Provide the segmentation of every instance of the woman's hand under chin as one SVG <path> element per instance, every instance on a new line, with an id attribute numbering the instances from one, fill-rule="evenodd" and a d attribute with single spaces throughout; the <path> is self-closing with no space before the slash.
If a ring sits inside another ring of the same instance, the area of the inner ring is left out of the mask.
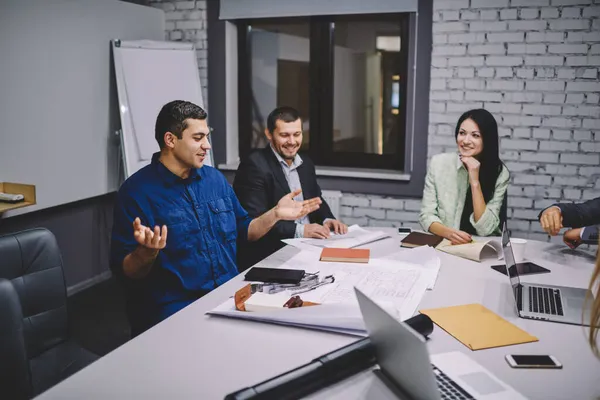
<path id="1" fill-rule="evenodd" d="M 468 156 L 464 156 L 460 156 L 461 161 L 465 166 L 468 172 L 469 176 L 469 180 L 470 184 L 479 184 L 479 175 L 480 165 L 481 165 L 479 161 L 473 157 Z"/>

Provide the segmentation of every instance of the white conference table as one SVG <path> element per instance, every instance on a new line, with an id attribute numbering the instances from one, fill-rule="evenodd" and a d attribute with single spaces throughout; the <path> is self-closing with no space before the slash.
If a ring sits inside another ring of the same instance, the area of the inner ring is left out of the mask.
<path id="1" fill-rule="evenodd" d="M 306 363 L 319 356 L 359 339 L 353 336 L 205 315 L 207 311 L 222 303 L 244 284 L 241 274 L 211 293 L 42 394 L 38 399 L 165 399 L 222 399 L 226 394 L 260 382 Z M 458 350 L 468 355 L 527 397 L 533 399 L 600 399 L 600 362 L 592 353 L 586 339 L 587 329 L 577 326 L 516 318 L 509 279 L 489 267 L 497 261 L 474 262 L 439 252 L 442 264 L 435 288 L 425 294 L 419 308 L 429 308 L 474 303 L 480 303 L 538 338 L 539 342 L 473 352 L 435 325 L 428 346 L 431 354 Z M 588 287 L 594 260 L 593 252 L 586 250 L 571 251 L 562 245 L 529 241 L 526 250 L 526 258 L 552 270 L 550 274 L 525 276 L 523 281 L 582 287 Z M 510 368 L 503 357 L 507 354 L 552 354 L 565 366 L 560 370 L 520 370 Z M 312 397 L 321 398 L 375 398 L 368 384 L 348 389 L 348 383 L 341 383 Z M 391 228 L 379 228 L 391 232 L 392 237 L 370 244 L 372 259 L 399 251 L 400 236 Z M 300 250 L 287 246 L 258 264 L 262 266 L 277 267 Z M 365 372 L 357 379 L 373 373 Z"/>

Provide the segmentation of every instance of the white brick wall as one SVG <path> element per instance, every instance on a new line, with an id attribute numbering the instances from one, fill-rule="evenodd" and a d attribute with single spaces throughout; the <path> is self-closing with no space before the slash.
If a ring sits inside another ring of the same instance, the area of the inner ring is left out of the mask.
<path id="1" fill-rule="evenodd" d="M 558 200 L 580 201 L 600 195 L 600 85 L 598 81 L 600 62 L 600 1 L 583 0 L 434 0 L 434 37 L 431 73 L 429 142 L 428 157 L 441 152 L 455 150 L 454 133 L 455 124 L 461 113 L 472 108 L 483 107 L 492 112 L 498 121 L 501 139 L 501 156 L 512 173 L 509 189 L 509 215 L 511 227 L 519 236 L 547 240 L 536 220 L 539 210 Z M 347 222 L 373 226 L 417 226 L 420 200 L 389 197 L 344 193 L 341 219 Z M 370 216 L 368 210 L 385 210 L 385 218 L 380 218 L 382 213 Z"/>
<path id="2" fill-rule="evenodd" d="M 148 4 L 153 7 L 159 8 L 165 11 L 166 25 L 165 40 L 191 42 L 195 44 L 200 78 L 204 103 L 206 108 L 208 108 L 207 102 L 208 96 L 207 88 L 208 84 L 207 77 L 207 43 L 206 4 L 206 0 L 185 1 L 165 0 L 153 0 Z"/>

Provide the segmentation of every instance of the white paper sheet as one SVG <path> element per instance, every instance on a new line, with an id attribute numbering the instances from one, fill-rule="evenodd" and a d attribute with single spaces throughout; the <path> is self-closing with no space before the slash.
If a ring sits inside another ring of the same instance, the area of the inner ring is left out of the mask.
<path id="1" fill-rule="evenodd" d="M 366 336 L 366 331 L 360 310 L 357 306 L 345 304 L 324 304 L 316 306 L 295 308 L 291 309 L 284 308 L 267 312 L 243 312 L 235 310 L 234 299 L 229 299 L 214 309 L 207 312 L 207 314 L 216 315 L 240 319 L 313 329 L 329 331 L 358 336 Z"/>
<path id="2" fill-rule="evenodd" d="M 336 278 L 334 283 L 325 285 L 299 295 L 303 300 L 321 303 L 320 305 L 293 309 L 284 308 L 253 312 L 243 312 L 235 310 L 234 301 L 230 299 L 207 313 L 230 317 L 258 321 L 359 335 L 365 334 L 364 326 L 354 291 L 354 287 L 358 288 L 398 320 L 405 320 L 413 316 L 428 286 L 432 285 L 433 271 L 437 271 L 432 261 L 427 267 L 393 259 L 371 259 L 367 265 L 363 264 L 324 262 L 318 261 L 318 254 L 311 252 L 301 252 L 286 262 L 281 268 L 304 269 L 308 272 L 318 272 L 321 277 L 332 275 Z"/>
<path id="3" fill-rule="evenodd" d="M 310 256 L 300 253 L 285 263 L 281 268 L 301 268 L 313 273 L 318 271 L 321 277 L 331 275 L 335 277 L 335 282 L 301 294 L 304 300 L 327 304 L 337 303 L 358 305 L 354 291 L 355 286 L 386 309 L 397 318 L 403 320 L 411 317 L 414 313 L 432 279 L 431 274 L 423 273 L 420 266 L 389 260 L 383 260 L 371 259 L 367 265 L 363 264 L 330 262 L 322 262 L 311 260 Z"/>
<path id="4" fill-rule="evenodd" d="M 308 250 L 307 245 L 315 248 L 319 251 L 323 248 L 327 247 L 344 248 L 351 248 L 356 247 L 382 239 L 391 236 L 383 231 L 376 231 L 366 230 L 357 225 L 353 225 L 348 228 L 348 232 L 344 235 L 331 234 L 330 238 L 326 239 L 303 238 L 293 239 L 282 239 L 283 242 L 303 250 Z"/>
<path id="5" fill-rule="evenodd" d="M 282 268 L 301 269 L 314 273 L 324 269 L 329 265 L 342 265 L 358 267 L 367 265 L 372 266 L 381 266 L 393 268 L 416 269 L 420 270 L 422 274 L 427 276 L 428 280 L 427 289 L 433 289 L 437 280 L 441 264 L 441 261 L 435 249 L 428 246 L 422 246 L 414 249 L 405 249 L 401 248 L 396 252 L 381 258 L 372 258 L 366 263 L 357 264 L 347 263 L 320 262 L 320 250 L 317 252 L 311 251 L 303 251 L 297 254 L 280 267 Z"/>
<path id="6" fill-rule="evenodd" d="M 374 259 L 375 264 L 380 263 L 384 260 L 389 260 L 395 262 L 395 265 L 400 267 L 406 263 L 412 265 L 417 265 L 421 268 L 421 272 L 429 277 L 428 289 L 432 290 L 435 286 L 441 265 L 441 261 L 435 249 L 429 246 L 423 246 L 412 249 L 407 249 L 401 248 L 398 252 L 388 255 L 381 259 Z"/>

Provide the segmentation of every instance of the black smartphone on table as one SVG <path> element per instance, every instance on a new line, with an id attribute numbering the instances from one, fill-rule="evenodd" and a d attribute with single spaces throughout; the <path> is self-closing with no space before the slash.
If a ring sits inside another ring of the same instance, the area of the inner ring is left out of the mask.
<path id="1" fill-rule="evenodd" d="M 269 283 L 292 284 L 297 284 L 301 281 L 305 274 L 305 270 L 301 270 L 276 268 L 252 267 L 245 275 L 245 281 L 256 281 Z"/>
<path id="2" fill-rule="evenodd" d="M 517 263 L 517 269 L 519 276 L 526 275 L 546 273 L 552 272 L 548 269 L 538 265 L 532 262 Z M 505 275 L 506 275 L 506 267 L 504 263 L 500 265 L 495 265 L 491 266 L 491 268 Z"/>
<path id="3" fill-rule="evenodd" d="M 521 368 L 558 369 L 562 368 L 562 364 L 553 356 L 549 355 L 506 355 L 505 358 L 508 364 L 513 368 Z"/>

